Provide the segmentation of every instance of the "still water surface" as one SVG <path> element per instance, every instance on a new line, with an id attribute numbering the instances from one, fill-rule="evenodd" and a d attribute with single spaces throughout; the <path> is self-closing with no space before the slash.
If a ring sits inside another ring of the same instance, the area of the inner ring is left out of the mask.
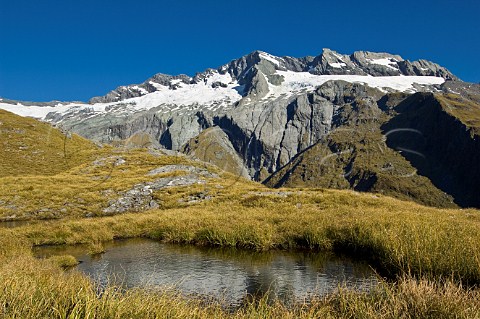
<path id="1" fill-rule="evenodd" d="M 142 287 L 150 289 L 160 289 L 174 287 L 187 295 L 191 294 L 217 298 L 231 305 L 241 305 L 247 295 L 261 297 L 268 293 L 268 298 L 279 299 L 285 303 L 302 300 L 317 295 L 322 295 L 335 291 L 339 286 L 362 290 L 366 290 L 377 284 L 376 276 L 367 264 L 331 254 L 304 252 L 284 252 L 280 251 L 262 252 L 254 252 L 241 250 L 172 245 L 144 239 L 114 241 L 106 246 L 107 252 L 94 258 L 87 256 L 85 247 L 37 247 L 34 253 L 39 257 L 45 257 L 55 254 L 71 254 L 81 261 L 77 269 L 89 276 L 102 286 L 114 280 L 128 288 L 133 287 Z"/>

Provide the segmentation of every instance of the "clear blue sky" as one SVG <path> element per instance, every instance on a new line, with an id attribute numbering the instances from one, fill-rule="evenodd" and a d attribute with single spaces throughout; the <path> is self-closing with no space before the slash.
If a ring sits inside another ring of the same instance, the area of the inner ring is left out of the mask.
<path id="1" fill-rule="evenodd" d="M 303 56 L 320 54 L 324 46 L 348 55 L 357 49 L 395 53 L 409 60 L 422 58 L 434 61 L 446 67 L 463 80 L 474 82 L 480 82 L 480 0 L 459 0 L 455 1 L 437 0 L 394 1 L 370 0 L 363 1 L 279 0 L 274 1 L 254 0 L 232 1 L 150 0 L 0 0 L 0 97 L 36 101 L 63 100 L 87 100 L 91 97 L 104 94 L 120 85 L 139 83 L 156 73 L 192 75 L 209 67 L 215 68 L 233 59 L 258 49 L 277 55 Z"/>

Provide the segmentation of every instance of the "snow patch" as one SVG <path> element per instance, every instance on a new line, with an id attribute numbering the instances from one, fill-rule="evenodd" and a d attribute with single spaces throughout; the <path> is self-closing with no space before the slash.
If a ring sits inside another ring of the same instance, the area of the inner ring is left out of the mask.
<path id="1" fill-rule="evenodd" d="M 316 90 L 314 89 L 328 81 L 334 81 L 341 80 L 352 83 L 362 83 L 374 88 L 377 88 L 386 91 L 387 89 L 404 92 L 417 92 L 413 84 L 424 85 L 438 85 L 444 83 L 445 79 L 441 77 L 427 76 L 387 76 L 379 77 L 356 75 L 315 75 L 308 72 L 277 71 L 277 74 L 282 75 L 285 79 L 281 86 L 269 85 L 270 94 L 264 98 L 280 97 L 282 95 L 290 96 L 303 91 L 310 92 Z"/>
<path id="2" fill-rule="evenodd" d="M 155 82 L 151 81 L 149 81 L 149 85 L 150 84 L 158 90 L 168 89 L 169 88 L 165 86 Z"/>
<path id="3" fill-rule="evenodd" d="M 273 63 L 278 66 L 280 66 L 280 62 L 279 61 L 281 58 L 271 55 L 265 52 L 260 52 L 260 57 Z"/>
<path id="4" fill-rule="evenodd" d="M 157 108 L 159 113 L 174 115 L 179 112 L 195 112 L 202 109 L 211 110 L 225 110 L 233 106 L 235 102 L 239 101 L 244 93 L 244 86 L 240 86 L 228 73 L 222 74 L 215 71 L 205 77 L 205 81 L 199 81 L 199 83 L 187 84 L 183 83 L 175 90 L 151 81 L 150 84 L 155 87 L 157 91 L 140 96 L 116 102 L 91 104 L 83 103 L 59 103 L 55 106 L 27 106 L 20 104 L 11 104 L 0 101 L 0 108 L 22 116 L 32 117 L 45 120 L 48 114 L 53 112 L 63 116 L 84 112 L 86 116 L 95 116 L 110 112 L 114 113 L 131 114 L 141 110 Z M 342 80 L 352 83 L 363 83 L 371 87 L 386 91 L 392 90 L 406 92 L 416 92 L 415 85 L 439 85 L 445 81 L 442 77 L 426 76 L 389 76 L 379 77 L 355 75 L 315 75 L 308 72 L 278 71 L 276 73 L 284 77 L 284 82 L 277 86 L 269 83 L 269 94 L 263 99 L 271 99 L 288 97 L 296 94 L 313 91 L 319 86 L 328 81 Z M 226 87 L 219 86 L 211 87 L 214 82 L 226 83 Z M 338 62 L 335 66 L 343 67 L 343 63 Z M 178 79 L 170 83 L 180 83 Z"/>
<path id="5" fill-rule="evenodd" d="M 15 104 L 4 103 L 0 103 L 0 109 L 2 109 L 16 114 L 22 116 L 26 117 L 30 117 L 40 119 L 44 119 L 48 114 L 52 112 L 65 113 L 71 109 L 75 108 L 80 106 L 80 104 L 68 104 L 64 105 L 62 104 L 58 104 L 55 106 L 26 106 L 19 103 Z M 86 105 L 84 106 L 92 107 L 92 105 Z"/>
<path id="6" fill-rule="evenodd" d="M 174 85 L 182 83 L 182 80 L 180 79 L 173 79 L 175 80 L 171 80 L 170 83 L 172 85 Z"/>
<path id="7" fill-rule="evenodd" d="M 367 61 L 372 64 L 382 65 L 395 70 L 398 70 L 397 60 L 393 58 L 382 58 L 380 59 L 368 59 Z"/>
<path id="8" fill-rule="evenodd" d="M 328 64 L 334 68 L 341 68 L 345 66 L 346 66 L 346 64 L 341 62 L 338 62 L 334 63 L 330 63 Z"/>
<path id="9" fill-rule="evenodd" d="M 119 108 L 128 113 L 133 113 L 140 110 L 146 110 L 157 107 L 163 108 L 162 113 L 183 110 L 195 111 L 202 108 L 213 109 L 213 107 L 220 107 L 225 108 L 229 107 L 242 98 L 243 88 L 227 73 L 222 75 L 216 71 L 206 77 L 206 81 L 202 81 L 194 84 L 185 84 L 179 79 L 172 80 L 171 84 L 179 84 L 181 81 L 183 85 L 174 90 L 168 89 L 170 88 L 151 81 L 149 83 L 158 90 L 151 93 L 137 86 L 132 86 L 131 89 L 145 91 L 145 95 L 111 103 L 100 103 L 92 104 L 80 103 L 58 104 L 54 107 L 44 106 L 27 106 L 20 104 L 15 105 L 6 103 L 0 103 L 0 108 L 24 116 L 32 117 L 44 120 L 50 112 L 54 112 L 62 115 L 69 114 L 74 114 L 80 112 L 86 112 L 95 116 L 102 113 L 113 112 L 119 112 Z M 227 87 L 211 87 L 216 82 L 226 83 Z"/>

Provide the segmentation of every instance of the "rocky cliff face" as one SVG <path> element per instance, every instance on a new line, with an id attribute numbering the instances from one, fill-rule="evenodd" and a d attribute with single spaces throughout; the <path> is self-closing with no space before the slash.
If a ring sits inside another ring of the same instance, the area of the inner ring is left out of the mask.
<path id="1" fill-rule="evenodd" d="M 382 125 L 389 121 L 392 115 L 390 111 L 409 97 L 404 94 L 385 94 L 380 91 L 360 85 L 347 84 L 342 89 L 336 82 L 337 87 L 319 88 L 317 93 L 338 106 L 331 131 L 324 135 L 312 146 L 299 153 L 286 165 L 279 169 L 266 180 L 265 184 L 272 187 L 322 187 L 374 192 L 404 199 L 413 200 L 423 204 L 444 207 L 454 207 L 453 198 L 439 189 L 427 178 L 417 173 L 417 168 L 386 142 L 389 135 L 399 129 L 396 125 L 387 131 L 382 129 Z"/>
<path id="2" fill-rule="evenodd" d="M 478 195 L 480 188 L 480 167 L 476 164 L 480 162 L 480 99 L 472 100 L 459 95 L 445 94 L 417 93 L 398 105 L 395 110 L 399 113 L 389 121 L 383 125 L 383 129 L 389 131 L 400 128 L 409 128 L 400 130 L 388 136 L 387 143 L 391 148 L 401 151 L 402 156 L 418 169 L 418 173 L 429 178 L 435 186 L 454 197 L 456 203 L 463 207 L 480 207 L 480 199 Z"/>
<path id="3" fill-rule="evenodd" d="M 410 62 L 397 55 L 359 51 L 349 55 L 343 55 L 325 48 L 320 55 L 300 58 L 273 56 L 259 50 L 214 69 L 209 69 L 192 77 L 184 75 L 174 76 L 158 74 L 141 84 L 120 87 L 104 96 L 92 98 L 90 104 L 74 103 L 56 103 L 45 105 L 13 105 L 17 102 L 0 101 L 0 107 L 25 115 L 32 115 L 100 142 L 113 142 L 127 139 L 140 133 L 150 136 L 153 145 L 193 153 L 205 151 L 205 132 L 211 132 L 215 144 L 233 161 L 232 167 L 245 169 L 251 178 L 261 181 L 289 165 L 299 166 L 298 155 L 317 147 L 328 156 L 348 151 L 352 148 L 348 141 L 328 140 L 334 132 L 339 139 L 343 138 L 339 131 L 360 132 L 382 142 L 380 126 L 386 123 L 395 105 L 415 92 L 449 92 L 455 94 L 461 90 L 467 96 L 474 94 L 469 85 L 460 81 L 446 69 L 432 62 L 422 60 Z M 379 172 L 367 165 L 342 180 L 329 179 L 331 183 L 362 190 L 372 190 L 386 181 Z M 333 172 L 349 170 L 354 162 L 360 163 L 361 152 L 371 152 L 371 148 L 358 146 L 366 141 L 355 141 L 355 160 L 345 155 Z M 416 169 L 388 145 L 384 145 L 396 160 L 405 160 L 401 164 L 385 163 L 411 170 Z M 271 185 L 288 185 L 284 177 L 269 179 Z M 414 181 L 404 193 L 409 192 L 422 183 Z M 306 179 L 312 179 L 307 170 L 302 173 Z M 443 197 L 442 202 L 449 202 L 448 197 Z M 213 160 L 211 154 L 203 157 Z M 143 140 L 150 140 L 141 134 Z M 368 130 L 376 133 L 371 136 Z"/>
<path id="4" fill-rule="evenodd" d="M 208 163 L 214 164 L 218 167 L 239 177 L 250 179 L 250 176 L 247 169 L 244 166 L 243 158 L 238 154 L 224 130 L 217 126 L 215 126 L 204 130 L 197 136 L 188 141 L 182 148 L 181 152 Z"/>
<path id="5" fill-rule="evenodd" d="M 193 78 L 186 75 L 173 76 L 159 73 L 140 84 L 124 86 L 119 87 L 103 96 L 92 98 L 88 103 L 103 103 L 116 102 L 145 95 L 157 91 L 163 87 L 167 87 L 173 90 L 179 88 L 181 84 L 195 84 L 201 82 L 210 74 L 217 72 L 221 74 L 228 74 L 242 85 L 247 85 L 247 93 L 249 89 L 258 90 L 257 85 L 251 82 L 259 71 L 268 78 L 269 82 L 275 85 L 280 85 L 282 81 L 281 77 L 275 75 L 275 70 L 298 72 L 307 72 L 317 75 L 360 75 L 383 76 L 397 76 L 401 75 L 412 76 L 433 76 L 440 77 L 450 80 L 459 80 L 451 72 L 435 63 L 425 60 L 420 60 L 411 62 L 399 56 L 386 53 L 378 53 L 362 51 L 357 51 L 350 55 L 343 55 L 329 49 L 324 49 L 322 53 L 316 57 L 307 56 L 302 58 L 286 57 L 277 57 L 261 51 L 256 51 L 222 66 L 215 70 L 209 69 L 202 73 L 197 73 Z"/>
<path id="6" fill-rule="evenodd" d="M 371 91 L 362 98 L 360 93 L 353 96 L 338 88 L 334 91 L 343 94 L 343 99 L 335 98 L 335 103 L 341 105 L 331 132 L 319 140 L 316 144 L 297 155 L 286 165 L 278 170 L 264 182 L 271 187 L 289 186 L 324 187 L 376 192 L 435 206 L 450 207 L 454 204 L 464 207 L 480 207 L 478 192 L 480 188 L 480 171 L 477 164 L 480 159 L 480 86 L 472 84 L 447 83 L 442 88 L 446 93 L 389 94 L 382 96 Z"/>
<path id="7" fill-rule="evenodd" d="M 238 152 L 243 155 L 252 177 L 257 180 L 262 180 L 289 162 L 295 155 L 313 145 L 337 126 L 342 124 L 338 115 L 341 110 L 338 101 L 342 99 L 349 99 L 353 95 L 367 98 L 369 94 L 381 96 L 381 92 L 362 85 L 339 81 L 334 82 L 327 82 L 311 93 L 304 93 L 285 99 L 279 99 L 268 102 L 258 102 L 251 104 L 239 106 L 234 112 L 230 112 L 220 117 L 216 117 L 214 122 L 226 131 L 235 143 Z"/>

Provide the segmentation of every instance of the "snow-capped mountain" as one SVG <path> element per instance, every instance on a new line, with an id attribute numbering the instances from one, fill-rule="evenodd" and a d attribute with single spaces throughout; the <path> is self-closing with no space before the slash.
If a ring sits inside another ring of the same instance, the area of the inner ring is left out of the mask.
<path id="1" fill-rule="evenodd" d="M 267 165 L 269 172 L 284 164 L 298 152 L 308 145 L 282 133 L 286 140 L 273 141 L 267 134 L 262 137 L 259 131 L 264 124 L 267 113 L 283 119 L 278 123 L 274 123 L 271 130 L 277 131 L 286 129 L 286 111 L 291 102 L 313 93 L 325 83 L 342 81 L 349 83 L 362 84 L 384 93 L 395 92 L 441 91 L 440 86 L 447 80 L 458 79 L 446 69 L 434 63 L 422 60 L 411 62 L 404 60 L 399 56 L 385 53 L 356 52 L 351 55 L 343 55 L 325 48 L 320 56 L 314 57 L 309 56 L 301 58 L 279 57 L 258 50 L 214 69 L 209 69 L 192 77 L 184 75 L 172 76 L 158 73 L 141 84 L 122 86 L 101 97 L 94 97 L 87 103 L 26 103 L 0 100 L 0 108 L 25 116 L 35 117 L 101 142 L 109 142 L 119 139 L 125 139 L 138 132 L 148 133 L 154 141 L 167 148 L 178 150 L 190 139 L 205 129 L 221 122 L 234 120 L 242 131 L 247 130 L 246 138 L 269 139 L 271 146 L 285 148 L 274 152 L 277 159 Z M 314 143 L 322 134 L 313 134 L 307 144 Z M 320 112 L 326 112 L 327 108 L 323 108 Z M 323 131 L 331 129 L 326 127 Z M 247 164 L 256 166 L 260 164 Z"/>
<path id="2" fill-rule="evenodd" d="M 0 101 L 0 108 L 25 116 L 30 116 L 56 123 L 76 115 L 82 118 L 111 113 L 129 114 L 158 107 L 157 113 L 174 114 L 190 113 L 203 110 L 222 111 L 231 108 L 244 97 L 257 101 L 259 95 L 266 100 L 289 97 L 303 92 L 311 92 L 320 85 L 328 81 L 341 80 L 352 83 L 364 83 L 371 87 L 379 88 L 384 91 L 398 91 L 412 93 L 425 90 L 434 90 L 431 85 L 441 85 L 445 80 L 458 79 L 447 70 L 434 63 L 423 60 L 411 62 L 404 60 L 399 56 L 385 53 L 357 52 L 349 56 L 340 54 L 326 48 L 318 57 L 295 58 L 289 57 L 276 57 L 265 52 L 257 51 L 215 69 L 209 69 L 192 77 L 184 75 L 174 76 L 162 74 L 157 74 L 141 84 L 122 86 L 101 97 L 94 97 L 87 103 L 26 103 L 11 101 Z M 253 77 L 260 77 L 260 72 L 268 85 L 259 92 L 252 81 Z"/>
<path id="3" fill-rule="evenodd" d="M 417 169 L 401 157 L 395 149 L 387 152 L 380 151 L 389 147 L 386 143 L 390 133 L 383 131 L 387 124 L 396 120 L 407 104 L 412 109 L 428 100 L 429 112 L 440 118 L 445 114 L 438 113 L 439 97 L 450 94 L 470 100 L 480 96 L 479 86 L 461 81 L 446 69 L 434 63 L 423 60 L 410 62 L 397 55 L 359 51 L 346 56 L 325 48 L 320 56 L 299 58 L 274 56 L 263 51 L 256 51 L 214 69 L 209 69 L 194 76 L 157 74 L 140 84 L 122 86 L 101 97 L 94 97 L 88 103 L 70 102 L 35 103 L 0 100 L 0 108 L 25 116 L 35 117 L 100 142 L 149 140 L 152 145 L 183 152 L 214 163 L 241 176 L 248 176 L 256 180 L 264 180 L 276 172 L 272 186 L 287 183 L 291 174 L 299 180 L 309 179 L 319 172 L 315 167 L 311 173 L 296 175 L 292 172 L 308 172 L 294 169 L 307 164 L 296 158 L 308 150 L 321 150 L 329 158 L 342 154 L 343 161 L 336 161 L 338 166 L 331 177 L 329 187 L 349 187 L 362 190 L 374 189 L 378 174 L 385 174 L 382 167 L 387 167 L 390 175 L 382 185 L 398 185 L 391 172 L 401 169 L 412 181 L 404 191 L 406 195 L 428 204 L 420 191 L 426 181 L 411 172 Z M 357 160 L 359 155 L 379 152 L 383 154 L 376 157 L 386 161 L 379 166 L 354 168 L 356 173 L 337 180 L 335 172 L 350 171 L 352 163 L 371 163 Z M 451 199 L 445 193 L 447 187 L 435 190 L 434 202 L 450 203 Z M 463 153 L 475 148 L 467 135 L 452 148 L 464 146 Z M 322 166 L 324 161 L 320 155 L 312 151 L 309 156 Z M 420 116 L 415 123 L 399 121 L 397 125 L 416 125 L 428 118 Z M 452 124 L 462 135 L 467 129 L 460 127 L 462 122 L 453 120 Z M 375 133 L 375 143 L 357 134 L 370 135 Z M 350 137 L 336 134 L 337 131 L 354 132 Z M 431 123 L 421 130 L 434 132 Z M 442 132 L 435 132 L 431 139 L 437 145 L 436 137 Z M 454 107 L 448 102 L 448 117 Z M 450 162 L 441 164 L 447 167 L 457 167 Z M 372 149 L 370 145 L 380 145 L 380 150 Z M 452 176 L 462 172 L 462 164 Z M 353 136 L 361 139 L 352 145 Z M 467 174 L 463 180 L 477 175 Z M 348 139 L 342 142 L 339 137 Z"/>

